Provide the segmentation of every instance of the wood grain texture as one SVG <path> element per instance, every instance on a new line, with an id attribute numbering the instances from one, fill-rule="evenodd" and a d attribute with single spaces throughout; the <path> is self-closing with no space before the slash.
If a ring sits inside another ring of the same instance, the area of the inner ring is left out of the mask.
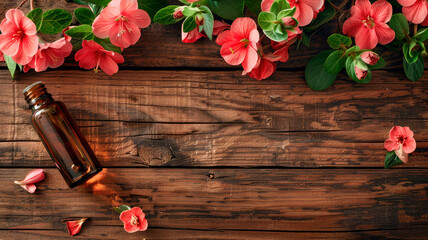
<path id="1" fill-rule="evenodd" d="M 147 28 L 142 29 L 142 37 L 136 45 L 132 46 L 124 51 L 125 62 L 120 67 L 141 68 L 157 67 L 184 68 L 240 68 L 240 67 L 228 65 L 219 54 L 220 48 L 217 44 L 206 39 L 202 39 L 192 44 L 186 44 L 181 42 L 181 24 L 167 25 L 153 24 Z M 310 48 L 303 46 L 297 49 L 297 44 L 293 45 L 290 50 L 290 60 L 286 63 L 279 64 L 279 69 L 288 69 L 292 70 L 305 67 L 310 58 L 321 51 L 329 48 L 326 41 L 328 36 L 333 33 L 340 32 L 335 21 L 325 27 L 312 39 Z M 377 47 L 375 51 L 385 58 L 387 64 L 384 69 L 397 69 L 403 72 L 402 65 L 403 58 L 401 50 L 389 51 L 384 47 Z M 68 3 L 64 0 L 57 1 L 45 0 L 35 0 L 35 6 L 44 9 L 63 8 L 72 12 L 75 8 L 83 6 L 75 3 Z M 10 8 L 14 8 L 19 4 L 15 1 L 2 1 L 0 4 L 0 18 L 3 18 L 5 12 Z M 67 66 L 77 66 L 72 57 L 69 57 L 65 64 Z M 27 2 L 22 8 L 25 13 L 29 12 L 29 6 Z M 425 66 L 428 67 L 428 61 L 425 61 Z"/>
<path id="2" fill-rule="evenodd" d="M 275 75 L 274 80 L 261 82 L 243 82 L 239 80 L 231 80 L 231 76 L 237 76 L 240 72 L 144 71 L 123 71 L 112 77 L 80 71 L 53 71 L 27 76 L 20 75 L 15 82 L 8 82 L 6 70 L 2 72 L 5 101 L 0 102 L 3 126 L 0 130 L 0 157 L 2 166 L 53 166 L 29 122 L 30 112 L 21 92 L 25 86 L 42 78 L 55 99 L 65 102 L 104 166 L 232 166 L 249 167 L 266 166 L 289 167 L 382 167 L 385 152 L 382 142 L 387 138 L 389 129 L 394 125 L 408 125 L 414 131 L 418 144 L 418 149 L 411 158 L 408 167 L 427 167 L 428 121 L 427 103 L 428 97 L 424 82 L 403 82 L 393 77 L 396 73 L 378 72 L 382 78 L 365 85 L 356 85 L 340 78 L 330 90 L 319 92 L 309 90 L 299 72 Z M 14 100 L 15 105 L 10 105 L 10 97 Z"/>
<path id="3" fill-rule="evenodd" d="M 86 228 L 93 226 L 122 226 L 117 214 L 112 210 L 112 206 L 123 204 L 143 207 L 151 228 L 215 230 L 307 231 L 346 231 L 427 229 L 428 209 L 428 176 L 425 170 L 342 170 L 317 169 L 311 170 L 285 169 L 135 169 L 121 168 L 123 169 L 107 169 L 96 179 L 83 186 L 72 189 L 68 188 L 56 169 L 46 170 L 46 179 L 38 185 L 38 191 L 31 195 L 12 182 L 25 176 L 27 169 L 0 169 L 0 224 L 3 229 L 51 229 L 60 230 L 64 228 L 61 219 L 87 217 L 91 218 Z"/>

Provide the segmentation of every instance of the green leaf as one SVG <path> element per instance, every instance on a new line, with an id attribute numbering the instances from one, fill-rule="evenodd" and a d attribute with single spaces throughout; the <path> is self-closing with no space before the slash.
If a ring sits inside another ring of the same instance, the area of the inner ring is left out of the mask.
<path id="1" fill-rule="evenodd" d="M 336 50 L 327 57 L 324 64 L 324 69 L 327 73 L 336 74 L 340 72 L 345 66 L 347 56 L 344 51 L 340 50 Z"/>
<path id="2" fill-rule="evenodd" d="M 403 163 L 395 153 L 395 151 L 389 151 L 385 156 L 385 162 L 384 164 L 386 169 L 391 167 L 403 164 Z"/>
<path id="3" fill-rule="evenodd" d="M 183 25 L 183 32 L 189 32 L 196 28 L 197 26 L 196 21 L 195 23 L 195 18 L 193 17 L 188 17 L 184 20 Z"/>
<path id="4" fill-rule="evenodd" d="M 218 16 L 224 19 L 230 20 L 234 20 L 235 19 L 243 16 L 244 6 L 244 1 L 242 0 L 209 0 L 208 3 L 209 8 Z"/>
<path id="5" fill-rule="evenodd" d="M 87 2 L 92 3 L 99 6 L 104 7 L 105 7 L 112 1 L 110 0 L 84 0 Z"/>
<path id="6" fill-rule="evenodd" d="M 120 205 L 122 206 L 114 207 L 113 210 L 120 214 L 124 211 L 130 210 L 132 208 L 126 205 Z"/>
<path id="7" fill-rule="evenodd" d="M 92 3 L 88 3 L 88 5 L 95 16 L 98 16 L 103 8 L 103 7 Z"/>
<path id="8" fill-rule="evenodd" d="M 276 18 L 278 20 L 280 20 L 285 17 L 292 17 L 296 11 L 296 8 L 294 7 L 290 9 L 286 9 L 279 12 Z"/>
<path id="9" fill-rule="evenodd" d="M 121 53 L 121 49 L 118 47 L 114 45 L 110 42 L 109 38 L 103 39 L 98 38 L 94 36 L 93 39 L 93 40 L 99 44 L 105 49 L 109 51 L 118 52 L 116 53 Z"/>
<path id="10" fill-rule="evenodd" d="M 428 39 L 428 28 L 423 28 L 422 30 L 421 28 L 413 38 L 413 39 L 417 39 L 415 40 L 423 42 Z"/>
<path id="11" fill-rule="evenodd" d="M 354 53 L 360 51 L 360 47 L 356 45 L 350 48 L 346 51 L 346 54 L 349 54 Z"/>
<path id="12" fill-rule="evenodd" d="M 329 73 L 324 70 L 324 64 L 327 58 L 330 54 L 334 52 L 333 50 L 327 50 L 320 53 L 311 59 L 308 63 L 305 70 L 305 78 L 308 85 L 311 89 L 316 90 L 323 90 L 327 88 L 332 85 L 336 78 L 337 74 L 333 74 Z"/>
<path id="13" fill-rule="evenodd" d="M 154 17 L 153 21 L 160 24 L 166 25 L 173 24 L 178 22 L 183 18 L 175 19 L 173 16 L 174 13 L 176 9 L 180 7 L 181 6 L 175 5 L 170 5 L 158 11 Z"/>
<path id="14" fill-rule="evenodd" d="M 424 72 L 424 60 L 422 55 L 420 54 L 419 54 L 417 59 L 418 60 L 413 63 L 409 64 L 404 58 L 403 61 L 404 71 L 408 79 L 412 81 L 417 81 L 423 76 Z"/>
<path id="15" fill-rule="evenodd" d="M 288 2 L 289 1 L 283 0 L 275 0 L 272 4 L 270 11 L 276 15 L 278 15 L 282 10 L 289 9 L 291 8 Z"/>
<path id="16" fill-rule="evenodd" d="M 4 54 L 3 53 L 4 58 L 10 73 L 12 77 L 12 79 L 14 78 L 17 66 L 16 62 L 9 56 L 8 56 Z"/>
<path id="17" fill-rule="evenodd" d="M 311 46 L 310 45 L 310 37 L 304 32 L 302 32 L 302 37 L 301 42 L 307 47 Z"/>
<path id="18" fill-rule="evenodd" d="M 150 18 L 153 19 L 157 12 L 161 9 L 167 6 L 167 0 L 137 0 L 138 2 L 138 8 L 145 11 L 149 14 Z"/>
<path id="19" fill-rule="evenodd" d="M 88 35 L 92 34 L 92 26 L 90 25 L 85 24 L 81 25 L 71 28 L 65 32 L 67 35 L 73 38 L 79 39 L 83 39 Z"/>
<path id="20" fill-rule="evenodd" d="M 409 24 L 405 16 L 401 13 L 396 13 L 398 14 L 393 14 L 389 23 L 390 28 L 394 30 L 395 32 L 395 39 L 400 40 L 404 39 L 409 33 Z"/>
<path id="21" fill-rule="evenodd" d="M 274 13 L 268 12 L 261 12 L 258 17 L 258 22 L 260 26 L 263 30 L 271 31 L 274 27 L 275 25 L 274 21 L 276 21 L 276 16 Z"/>
<path id="22" fill-rule="evenodd" d="M 82 24 L 87 24 L 91 25 L 95 18 L 95 16 L 93 12 L 90 9 L 86 8 L 78 8 L 74 10 L 74 15 L 78 22 Z"/>
<path id="23" fill-rule="evenodd" d="M 271 31 L 263 30 L 263 31 L 268 38 L 270 39 L 278 42 L 287 40 L 288 38 L 288 34 L 283 24 L 276 24 Z"/>
<path id="24" fill-rule="evenodd" d="M 45 34 L 56 34 L 62 31 L 62 30 L 70 25 L 72 20 L 72 16 L 68 11 L 61 9 L 52 9 L 54 10 L 49 10 L 44 13 L 43 16 L 42 25 L 40 29 L 41 32 Z"/>
<path id="25" fill-rule="evenodd" d="M 203 10 L 202 15 L 204 18 L 203 30 L 209 39 L 212 40 L 213 29 L 214 23 L 214 18 L 212 13 L 208 7 L 206 6 L 201 6 L 200 9 Z"/>
<path id="26" fill-rule="evenodd" d="M 250 11 L 255 15 L 259 15 L 261 11 L 261 4 L 262 0 L 244 0 L 245 7 L 246 5 Z"/>
<path id="27" fill-rule="evenodd" d="M 405 60 L 410 64 L 411 64 L 417 61 L 418 59 L 418 54 L 415 54 L 412 52 L 414 47 L 416 46 L 416 42 L 414 41 L 404 43 L 403 46 L 403 52 Z"/>
<path id="28" fill-rule="evenodd" d="M 328 22 L 336 15 L 336 11 L 332 6 L 330 3 L 330 1 L 326 1 L 325 4 L 325 10 L 321 12 L 319 12 L 316 18 L 308 25 L 304 27 L 303 26 L 303 31 L 307 32 L 308 31 L 313 31 L 317 29 Z"/>
<path id="29" fill-rule="evenodd" d="M 198 9 L 193 8 L 186 6 L 184 6 L 182 12 L 184 16 L 188 17 L 192 17 L 196 13 Z"/>
<path id="30" fill-rule="evenodd" d="M 379 59 L 378 61 L 375 65 L 371 66 L 368 66 L 372 69 L 378 69 L 383 68 L 386 64 L 385 60 L 381 57 L 379 55 Z"/>
<path id="31" fill-rule="evenodd" d="M 328 37 L 327 41 L 329 45 L 332 49 L 338 49 L 342 47 L 342 45 L 349 47 L 352 45 L 352 40 L 348 37 L 341 34 L 333 34 Z"/>
<path id="32" fill-rule="evenodd" d="M 43 14 L 43 10 L 41 8 L 37 8 L 35 9 L 34 9 L 27 14 L 27 17 L 33 21 L 36 26 L 36 30 L 38 31 L 41 28 L 42 24 Z"/>

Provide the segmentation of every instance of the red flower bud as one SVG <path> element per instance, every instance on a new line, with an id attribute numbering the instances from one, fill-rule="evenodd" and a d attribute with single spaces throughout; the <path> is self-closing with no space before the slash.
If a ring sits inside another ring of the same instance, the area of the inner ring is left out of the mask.
<path id="1" fill-rule="evenodd" d="M 371 51 L 366 51 L 361 54 L 361 59 L 366 63 L 370 65 L 375 65 L 378 61 L 380 58 L 377 54 Z"/>
<path id="2" fill-rule="evenodd" d="M 204 24 L 204 17 L 202 15 L 198 14 L 197 16 L 196 14 L 195 21 L 198 26 L 200 26 Z"/>
<path id="3" fill-rule="evenodd" d="M 184 7 L 178 7 L 173 14 L 173 18 L 177 19 L 185 17 L 184 16 L 183 12 L 182 14 L 183 8 Z"/>
<path id="4" fill-rule="evenodd" d="M 354 66 L 355 74 L 358 79 L 361 80 L 365 78 L 367 76 L 368 72 L 367 70 L 364 70 L 356 66 Z"/>

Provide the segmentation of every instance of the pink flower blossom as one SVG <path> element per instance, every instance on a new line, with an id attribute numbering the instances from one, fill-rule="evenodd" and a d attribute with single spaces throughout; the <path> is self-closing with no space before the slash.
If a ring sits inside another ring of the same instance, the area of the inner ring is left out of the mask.
<path id="1" fill-rule="evenodd" d="M 289 58 L 289 54 L 288 52 L 289 48 L 292 44 L 296 42 L 297 38 L 298 35 L 302 33 L 302 32 L 297 26 L 294 30 L 297 32 L 292 32 L 287 30 L 288 34 L 288 40 L 279 42 L 271 41 L 271 45 L 272 47 L 275 51 L 273 55 L 282 57 L 278 60 L 281 62 L 287 62 Z"/>
<path id="2" fill-rule="evenodd" d="M 192 43 L 203 37 L 207 38 L 207 35 L 203 32 L 205 31 L 200 32 L 198 27 L 189 32 L 184 32 L 183 29 L 183 24 L 182 26 L 182 30 L 181 34 L 182 38 L 182 42 L 187 43 Z M 217 36 L 218 35 L 223 31 L 231 27 L 230 26 L 230 25 L 222 21 L 214 20 L 213 32 L 213 36 Z"/>
<path id="3" fill-rule="evenodd" d="M 259 57 L 258 64 L 252 70 L 252 71 L 248 73 L 248 77 L 249 76 L 252 78 L 259 80 L 259 81 L 267 78 L 271 76 L 276 70 L 276 63 L 275 63 L 271 61 L 268 58 L 262 57 L 260 59 Z"/>
<path id="4" fill-rule="evenodd" d="M 428 25 L 428 5 L 427 0 L 397 0 L 399 4 L 403 5 L 402 12 L 405 16 L 407 20 L 415 24 L 421 24 L 425 26 Z"/>
<path id="5" fill-rule="evenodd" d="M 371 65 L 375 65 L 378 61 L 380 59 L 379 55 L 371 51 L 366 51 L 361 54 L 361 59 L 367 64 Z"/>
<path id="6" fill-rule="evenodd" d="M 366 77 L 368 73 L 368 71 L 360 68 L 359 67 L 355 65 L 354 68 L 355 74 L 358 79 L 361 80 L 365 78 L 366 78 Z"/>
<path id="7" fill-rule="evenodd" d="M 82 224 L 88 219 L 86 218 L 81 218 L 83 219 L 72 221 L 67 221 L 66 223 L 69 234 L 73 236 L 77 234 L 81 231 Z"/>
<path id="8" fill-rule="evenodd" d="M 143 213 L 142 209 L 138 207 L 137 207 L 132 208 L 132 209 L 124 211 L 120 214 L 120 219 L 124 224 L 124 228 L 128 233 L 132 233 L 138 231 L 145 231 L 148 227 L 148 222 L 145 218 L 145 214 Z"/>
<path id="9" fill-rule="evenodd" d="M 35 24 L 28 18 L 24 14 L 21 10 L 17 9 L 11 9 L 6 12 L 6 18 L 2 21 L 0 25 L 0 29 L 2 33 L 0 36 L 0 49 L 4 54 L 9 56 L 17 63 L 21 65 L 25 65 L 30 61 L 32 56 L 36 55 L 38 44 L 38 38 L 35 33 L 37 33 Z"/>
<path id="10" fill-rule="evenodd" d="M 408 158 L 408 154 L 412 153 L 416 148 L 416 142 L 414 138 L 413 137 L 413 132 L 407 127 L 395 126 L 390 130 L 389 134 L 389 138 L 385 141 L 384 146 L 388 151 L 392 151 L 394 150 L 397 156 L 405 163 L 407 163 Z"/>
<path id="11" fill-rule="evenodd" d="M 100 38 L 110 38 L 111 43 L 116 46 L 123 48 L 126 48 L 136 43 L 139 39 L 141 35 L 140 28 L 145 28 L 149 26 L 151 21 L 149 15 L 144 10 L 138 9 L 138 4 L 137 0 L 113 0 L 101 12 L 94 21 L 92 26 L 94 35 Z"/>
<path id="12" fill-rule="evenodd" d="M 35 169 L 29 172 L 28 172 L 23 181 L 15 181 L 14 183 L 19 185 L 30 193 L 34 193 L 36 189 L 35 183 L 37 183 L 41 181 L 45 178 L 45 174 L 43 173 L 43 169 Z"/>
<path id="13" fill-rule="evenodd" d="M 290 3 L 290 7 L 296 7 L 296 11 L 293 17 L 297 19 L 299 23 L 299 26 L 305 26 L 311 23 L 311 21 L 315 18 L 317 13 L 320 11 L 324 4 L 324 0 L 286 0 Z M 261 7 L 262 11 L 269 12 L 272 5 L 275 0 L 262 0 Z"/>
<path id="14" fill-rule="evenodd" d="M 351 17 L 344 22 L 343 29 L 343 33 L 350 36 L 355 37 L 356 44 L 362 49 L 373 49 L 379 43 L 384 45 L 393 41 L 395 37 L 395 32 L 386 24 L 391 19 L 392 13 L 392 5 L 385 0 L 378 0 L 372 5 L 369 0 L 357 0 L 355 4 L 351 9 Z"/>
<path id="15" fill-rule="evenodd" d="M 257 53 L 257 44 L 259 40 L 259 34 L 256 23 L 251 18 L 245 17 L 235 19 L 231 26 L 231 29 L 223 32 L 216 38 L 216 43 L 222 46 L 220 52 L 225 61 L 229 64 L 233 65 L 237 65 L 242 64 L 245 72 L 250 72 L 257 64 L 259 57 Z"/>
<path id="16" fill-rule="evenodd" d="M 37 72 L 45 71 L 48 67 L 52 68 L 56 68 L 62 65 L 64 62 L 65 57 L 69 56 L 72 50 L 72 44 L 64 37 L 52 43 L 47 43 L 45 44 L 39 43 L 39 48 L 37 53 L 33 56 L 31 60 L 28 64 L 24 66 L 24 72 L 28 72 L 29 69 L 33 69 Z"/>
<path id="17" fill-rule="evenodd" d="M 117 63 L 123 63 L 124 59 L 122 55 L 113 51 L 109 51 L 105 50 L 102 46 L 95 42 L 91 40 L 85 40 L 81 43 L 83 48 L 78 51 L 75 55 L 75 60 L 79 62 L 79 67 L 86 69 L 95 69 L 96 72 L 99 67 L 108 75 L 112 75 L 118 71 L 118 67 Z"/>

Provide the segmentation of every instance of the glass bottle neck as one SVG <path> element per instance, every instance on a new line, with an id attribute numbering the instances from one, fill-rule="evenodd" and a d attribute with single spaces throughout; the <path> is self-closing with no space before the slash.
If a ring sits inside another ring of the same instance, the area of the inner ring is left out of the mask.
<path id="1" fill-rule="evenodd" d="M 54 100 L 51 95 L 51 94 L 46 91 L 45 85 L 41 82 L 37 82 L 33 84 L 24 89 L 23 92 L 25 99 L 29 105 L 29 107 L 33 112 L 53 102 L 54 102 Z"/>

